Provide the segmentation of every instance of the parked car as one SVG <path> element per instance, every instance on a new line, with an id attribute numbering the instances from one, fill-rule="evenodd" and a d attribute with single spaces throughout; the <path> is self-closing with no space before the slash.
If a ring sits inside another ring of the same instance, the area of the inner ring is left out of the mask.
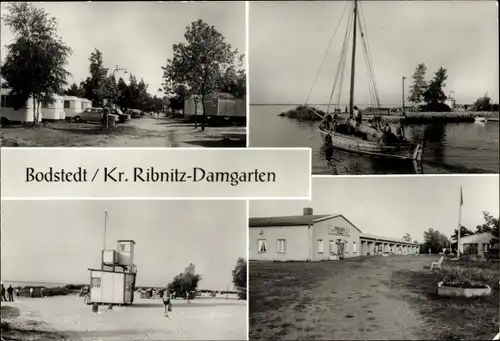
<path id="1" fill-rule="evenodd" d="M 130 109 L 126 112 L 132 117 L 130 118 L 140 118 L 142 117 L 141 112 L 140 110 L 134 109 Z"/>
<path id="2" fill-rule="evenodd" d="M 111 110 L 112 114 L 119 116 L 118 117 L 118 121 L 119 123 L 123 123 L 131 119 L 131 115 L 124 113 L 119 109 L 118 108 L 114 108 Z"/>
<path id="3" fill-rule="evenodd" d="M 88 108 L 83 111 L 80 116 L 80 121 L 87 122 L 99 123 L 102 121 L 103 115 L 103 108 L 100 108 L 94 107 L 92 108 Z M 109 116 L 110 120 L 118 121 L 119 120 L 119 116 L 114 114 L 110 114 Z"/>

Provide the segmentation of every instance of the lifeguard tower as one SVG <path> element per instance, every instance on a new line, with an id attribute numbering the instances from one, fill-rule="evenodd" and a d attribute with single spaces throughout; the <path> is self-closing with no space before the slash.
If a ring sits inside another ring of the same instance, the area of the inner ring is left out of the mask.
<path id="1" fill-rule="evenodd" d="M 134 256 L 135 242 L 132 240 L 118 240 L 116 250 L 103 250 L 102 254 L 101 269 L 89 269 L 90 273 L 90 297 L 88 304 L 96 303 L 100 304 L 119 305 L 127 305 L 133 303 L 137 271 L 137 269 L 133 262 Z"/>

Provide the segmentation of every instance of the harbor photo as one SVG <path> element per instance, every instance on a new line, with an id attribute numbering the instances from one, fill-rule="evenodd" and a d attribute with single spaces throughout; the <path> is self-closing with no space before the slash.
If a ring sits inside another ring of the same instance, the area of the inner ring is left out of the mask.
<path id="1" fill-rule="evenodd" d="M 2 2 L 0 81 L 1 85 L 0 130 L 0 144 L 6 147 L 246 147 L 246 55 L 245 2 L 114 2 L 102 3 L 86 2 Z"/>
<path id="2" fill-rule="evenodd" d="M 489 1 L 355 1 L 286 2 L 282 1 L 251 2 L 249 22 L 249 52 L 250 86 L 249 147 L 310 147 L 312 151 L 312 174 L 327 175 L 499 173 L 499 66 L 497 12 L 496 3 Z M 278 16 L 287 19 L 277 21 Z"/>
<path id="3" fill-rule="evenodd" d="M 180 340 L 245 340 L 247 336 L 247 218 L 245 201 L 47 201 L 2 201 L 1 332 L 2 340 L 68 341 Z"/>
<path id="4" fill-rule="evenodd" d="M 249 340 L 492 340 L 500 331 L 499 293 L 500 268 L 499 257 L 499 177 L 495 175 L 456 176 L 394 177 L 313 177 L 311 201 L 251 201 L 249 209 Z"/>

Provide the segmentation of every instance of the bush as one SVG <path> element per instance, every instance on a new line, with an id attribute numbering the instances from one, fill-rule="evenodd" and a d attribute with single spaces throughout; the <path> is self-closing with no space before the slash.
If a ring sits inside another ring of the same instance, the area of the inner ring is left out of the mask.
<path id="1" fill-rule="evenodd" d="M 44 296 L 47 297 L 67 295 L 70 294 L 70 290 L 66 287 L 56 287 L 52 288 L 44 288 Z M 20 296 L 29 297 L 30 287 L 26 287 L 22 288 L 20 286 Z M 33 287 L 33 293 L 32 297 L 41 297 L 41 288 L 43 287 Z"/>
<path id="2" fill-rule="evenodd" d="M 291 109 L 286 112 L 280 114 L 280 116 L 284 116 L 289 118 L 293 118 L 306 121 L 315 121 L 322 120 L 322 118 L 316 114 L 317 113 L 319 114 L 324 117 L 326 113 L 316 108 L 311 108 L 316 112 L 315 114 L 309 107 L 302 105 L 298 105 L 295 109 Z"/>
<path id="3" fill-rule="evenodd" d="M 489 269 L 480 268 L 476 267 L 465 267 L 456 266 L 452 267 L 443 269 L 444 274 L 443 283 L 444 286 L 464 288 L 485 288 L 495 277 L 493 271 Z"/>

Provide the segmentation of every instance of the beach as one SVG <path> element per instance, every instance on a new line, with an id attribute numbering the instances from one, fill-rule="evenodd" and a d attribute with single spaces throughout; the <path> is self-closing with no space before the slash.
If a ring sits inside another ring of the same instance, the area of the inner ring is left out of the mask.
<path id="1" fill-rule="evenodd" d="M 8 322 L 13 331 L 2 332 L 2 337 L 6 340 L 122 340 L 181 340 L 194 339 L 241 340 L 247 338 L 246 323 L 246 301 L 220 298 L 197 298 L 188 303 L 184 300 L 173 300 L 173 308 L 168 318 L 164 316 L 164 308 L 161 300 L 136 298 L 134 304 L 126 307 L 115 307 L 111 310 L 106 306 L 99 307 L 99 313 L 92 312 L 92 306 L 84 304 L 83 298 L 75 295 L 30 299 L 22 297 L 15 302 L 2 302 L 2 306 L 9 306 L 19 309 L 19 317 L 2 317 L 2 322 Z M 22 333 L 15 328 L 28 329 L 28 333 Z"/>

